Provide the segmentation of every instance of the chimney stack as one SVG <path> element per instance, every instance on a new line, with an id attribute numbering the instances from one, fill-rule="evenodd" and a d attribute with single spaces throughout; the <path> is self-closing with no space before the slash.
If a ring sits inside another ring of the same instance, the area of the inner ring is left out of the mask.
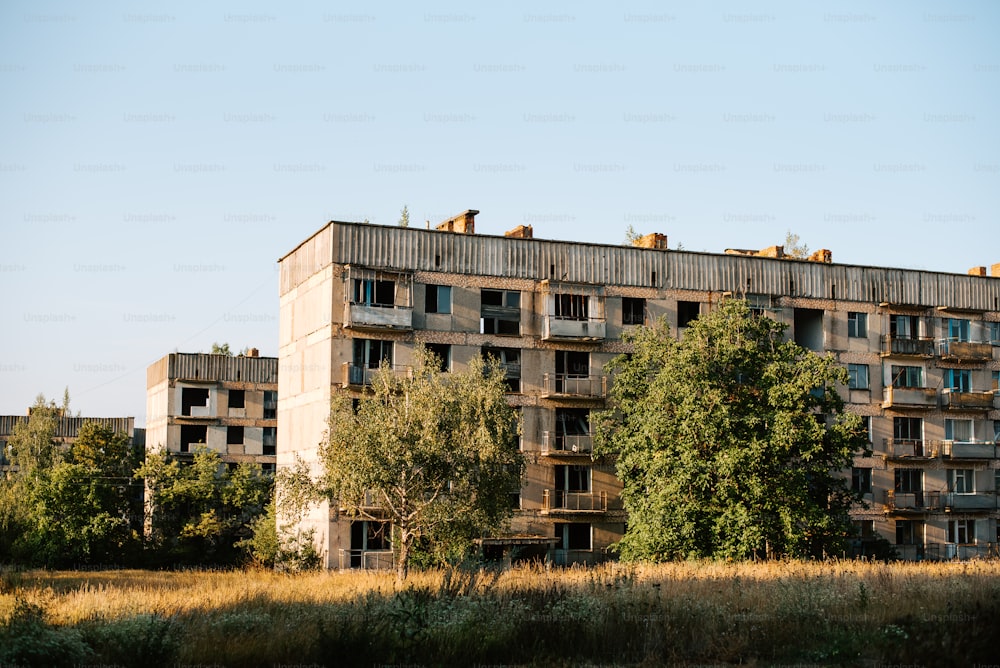
<path id="1" fill-rule="evenodd" d="M 464 234 L 475 234 L 475 223 L 474 218 L 480 211 L 469 209 L 460 214 L 449 219 L 435 226 L 437 230 Z"/>

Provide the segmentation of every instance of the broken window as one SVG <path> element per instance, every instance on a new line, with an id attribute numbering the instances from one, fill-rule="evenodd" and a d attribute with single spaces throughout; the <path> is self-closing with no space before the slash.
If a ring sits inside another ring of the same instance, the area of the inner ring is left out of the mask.
<path id="1" fill-rule="evenodd" d="M 245 390 L 235 390 L 231 389 L 228 393 L 228 407 L 238 409 L 245 408 Z"/>
<path id="2" fill-rule="evenodd" d="M 589 316 L 589 296 L 578 294 L 554 293 L 555 309 L 555 317 L 570 320 L 588 320 Z"/>
<path id="3" fill-rule="evenodd" d="M 506 383 L 510 392 L 521 392 L 521 376 L 520 349 L 510 348 L 483 347 L 481 350 L 482 357 L 487 360 L 493 359 L 499 362 L 505 371 Z"/>
<path id="4" fill-rule="evenodd" d="M 240 426 L 227 426 L 227 445 L 238 445 L 244 443 L 244 427 Z"/>
<path id="5" fill-rule="evenodd" d="M 209 403 L 209 390 L 206 388 L 194 388 L 186 387 L 182 389 L 182 416 L 190 416 L 197 414 L 207 416 L 207 411 L 198 411 L 192 412 L 192 408 L 196 407 L 208 409 Z"/>
<path id="6" fill-rule="evenodd" d="M 794 308 L 794 339 L 796 343 L 805 348 L 815 351 L 822 351 L 824 347 L 824 329 L 823 325 L 824 311 L 815 309 Z"/>
<path id="7" fill-rule="evenodd" d="M 645 321 L 646 300 L 643 298 L 636 298 L 622 297 L 622 325 L 643 325 Z"/>
<path id="8" fill-rule="evenodd" d="M 520 335 L 520 292 L 516 291 L 484 289 L 481 292 L 481 333 L 486 334 L 509 335 L 516 336 Z"/>
<path id="9" fill-rule="evenodd" d="M 378 369 L 383 361 L 391 366 L 393 362 L 393 342 L 384 340 L 360 339 L 355 338 L 353 342 L 353 366 L 361 368 Z"/>
<path id="10" fill-rule="evenodd" d="M 395 303 L 395 281 L 391 280 L 363 279 L 353 279 L 353 286 L 352 303 L 366 306 L 393 307 Z"/>
<path id="11" fill-rule="evenodd" d="M 425 312 L 431 314 L 448 314 L 452 313 L 451 294 L 452 286 L 436 285 L 427 285 L 425 295 Z"/>
<path id="12" fill-rule="evenodd" d="M 563 523 L 555 525 L 555 537 L 560 540 L 557 545 L 557 549 L 568 550 L 588 550 L 592 549 L 592 529 L 590 523 Z"/>
<path id="13" fill-rule="evenodd" d="M 451 344 L 427 343 L 425 347 L 427 351 L 434 355 L 438 362 L 440 371 L 447 372 L 451 369 Z"/>
<path id="14" fill-rule="evenodd" d="M 678 328 L 689 326 L 691 322 L 699 317 L 700 313 L 700 303 L 688 301 L 677 301 L 677 308 Z"/>
<path id="15" fill-rule="evenodd" d="M 191 452 L 197 445 L 205 445 L 207 441 L 207 426 L 203 425 L 181 425 L 181 437 L 179 447 L 180 452 L 184 453 Z"/>
<path id="16" fill-rule="evenodd" d="M 909 366 L 891 365 L 891 372 L 892 375 L 891 382 L 892 387 L 899 388 L 923 388 L 923 371 L 922 367 L 916 366 Z"/>

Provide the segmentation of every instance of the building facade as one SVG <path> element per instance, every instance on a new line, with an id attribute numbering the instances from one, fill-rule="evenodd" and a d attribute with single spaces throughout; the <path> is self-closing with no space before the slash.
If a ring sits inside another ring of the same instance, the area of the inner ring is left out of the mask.
<path id="1" fill-rule="evenodd" d="M 846 475 L 866 497 L 869 506 L 855 509 L 859 550 L 878 535 L 890 541 L 908 558 L 968 556 L 989 552 L 998 538 L 997 378 L 1000 365 L 1000 265 L 965 275 L 831 264 L 828 250 L 805 260 L 785 258 L 780 248 L 714 254 L 667 250 L 663 235 L 644 236 L 641 247 L 597 245 L 535 239 L 523 225 L 503 237 L 474 234 L 475 211 L 467 211 L 432 230 L 330 222 L 280 260 L 279 467 L 301 458 L 319 472 L 317 445 L 323 438 L 333 392 L 361 392 L 382 361 L 404 370 L 411 363 L 415 346 L 423 343 L 457 371 L 478 355 L 497 358 L 506 366 L 511 402 L 522 414 L 522 448 L 528 464 L 512 527 L 525 553 L 541 552 L 557 563 L 593 562 L 605 558 L 608 547 L 623 535 L 626 520 L 612 463 L 592 458 L 590 412 L 603 407 L 611 381 L 604 373 L 605 363 L 626 350 L 621 333 L 664 316 L 675 333 L 726 297 L 745 296 L 755 308 L 788 325 L 787 336 L 811 350 L 833 353 L 849 370 L 851 383 L 841 390 L 851 410 L 866 418 L 873 455 L 858 457 Z M 380 528 L 342 518 L 337 508 L 319 506 L 302 523 L 314 529 L 328 568 L 382 564 L 390 548 Z"/>
<path id="2" fill-rule="evenodd" d="M 199 447 L 208 447 L 220 454 L 224 462 L 234 466 L 242 462 L 253 462 L 272 472 L 276 466 L 277 422 L 278 358 L 258 356 L 254 348 L 246 355 L 235 356 L 195 353 L 170 353 L 147 368 L 147 415 L 146 440 L 150 451 L 166 451 L 177 457 L 186 458 Z"/>

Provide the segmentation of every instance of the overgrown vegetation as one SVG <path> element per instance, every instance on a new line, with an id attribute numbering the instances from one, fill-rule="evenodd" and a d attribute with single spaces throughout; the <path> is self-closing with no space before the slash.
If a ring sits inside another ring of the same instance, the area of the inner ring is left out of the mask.
<path id="1" fill-rule="evenodd" d="M 290 663 L 469 665 L 477 663 L 559 666 L 590 663 L 658 665 L 806 663 L 816 665 L 868 666 L 881 664 L 970 665 L 995 661 L 994 635 L 1000 628 L 1000 565 L 994 562 L 936 564 L 786 561 L 759 563 L 682 562 L 653 566 L 609 565 L 594 569 L 483 571 L 438 570 L 412 574 L 403 586 L 389 573 L 357 572 L 284 575 L 271 572 L 30 572 L 0 574 L 0 664 L 59 666 L 80 663 L 154 666 L 179 664 L 266 665 Z"/>

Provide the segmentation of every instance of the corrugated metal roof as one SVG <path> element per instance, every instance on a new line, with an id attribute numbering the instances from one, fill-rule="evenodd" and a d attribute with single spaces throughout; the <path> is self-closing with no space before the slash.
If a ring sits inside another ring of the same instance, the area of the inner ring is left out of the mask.
<path id="1" fill-rule="evenodd" d="M 209 381 L 225 381 L 270 384 L 276 384 L 278 375 L 278 358 L 266 357 L 232 356 L 197 353 L 170 353 L 167 371 L 169 378 L 194 379 Z"/>
<path id="2" fill-rule="evenodd" d="M 131 438 L 134 428 L 134 417 L 63 417 L 59 419 L 55 436 L 59 438 L 76 438 L 82 425 L 87 422 L 96 423 L 109 428 L 116 432 L 127 433 Z M 28 422 L 28 416 L 0 415 L 0 436 L 9 437 L 16 424 Z"/>
<path id="3" fill-rule="evenodd" d="M 289 264 L 289 273 L 282 272 L 282 294 L 330 262 L 387 269 L 465 274 L 536 280 L 552 279 L 566 282 L 705 291 L 752 293 L 863 302 L 884 302 L 931 307 L 942 306 L 974 310 L 1000 310 L 1000 278 L 903 269 L 831 264 L 759 257 L 659 250 L 559 241 L 462 234 L 372 224 L 331 222 L 280 261 Z"/>

